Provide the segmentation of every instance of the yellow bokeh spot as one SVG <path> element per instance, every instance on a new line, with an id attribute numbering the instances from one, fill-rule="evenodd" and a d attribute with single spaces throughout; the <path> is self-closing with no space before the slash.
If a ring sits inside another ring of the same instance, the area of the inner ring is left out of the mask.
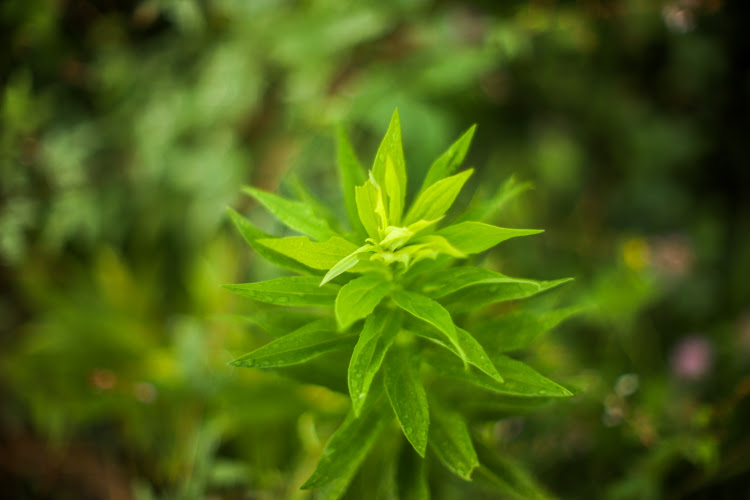
<path id="1" fill-rule="evenodd" d="M 627 266 L 635 270 L 643 270 L 650 262 L 650 247 L 647 241 L 643 238 L 633 238 L 626 242 L 623 248 L 623 258 Z"/>

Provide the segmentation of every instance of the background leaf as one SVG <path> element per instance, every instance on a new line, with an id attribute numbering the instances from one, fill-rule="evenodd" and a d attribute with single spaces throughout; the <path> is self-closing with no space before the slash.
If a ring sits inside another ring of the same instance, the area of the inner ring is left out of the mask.
<path id="1" fill-rule="evenodd" d="M 430 448 L 444 465 L 452 472 L 461 478 L 467 481 L 471 480 L 472 473 L 479 463 L 466 422 L 460 414 L 442 408 L 434 411 L 429 434 L 429 442 Z"/>

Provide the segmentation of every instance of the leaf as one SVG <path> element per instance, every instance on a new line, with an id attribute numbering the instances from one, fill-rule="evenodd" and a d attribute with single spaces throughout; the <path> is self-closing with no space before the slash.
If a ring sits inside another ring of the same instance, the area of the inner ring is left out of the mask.
<path id="1" fill-rule="evenodd" d="M 348 372 L 348 385 L 354 413 L 358 416 L 366 400 L 372 382 L 380 367 L 387 352 L 397 335 L 400 327 L 400 311 L 392 311 L 388 313 L 377 312 L 367 318 L 351 357 Z"/>
<path id="2" fill-rule="evenodd" d="M 368 274 L 350 281 L 341 288 L 335 302 L 335 315 L 341 329 L 346 329 L 354 322 L 369 315 L 391 289 L 392 282 L 381 275 Z"/>
<path id="3" fill-rule="evenodd" d="M 321 281 L 320 286 L 324 286 L 328 282 L 343 273 L 355 266 L 359 261 L 359 255 L 370 251 L 374 245 L 366 244 L 352 252 L 352 253 L 342 259 L 331 268 Z"/>
<path id="4" fill-rule="evenodd" d="M 454 357 L 443 354 L 438 351 L 431 351 L 424 357 L 441 375 L 470 383 L 487 390 L 506 395 L 525 397 L 568 397 L 573 395 L 570 391 L 551 380 L 543 376 L 527 365 L 521 362 L 502 355 L 493 357 L 494 365 L 503 377 L 505 383 L 500 383 L 496 380 L 482 373 L 465 369 L 461 364 L 456 362 Z"/>
<path id="5" fill-rule="evenodd" d="M 255 226 L 247 219 L 232 209 L 227 206 L 227 211 L 235 225 L 247 243 L 262 257 L 272 263 L 282 268 L 303 274 L 312 274 L 315 272 L 310 268 L 295 260 L 271 250 L 257 242 L 261 239 L 267 239 L 273 237 Z"/>
<path id="6" fill-rule="evenodd" d="M 455 326 L 450 315 L 447 310 L 438 303 L 427 297 L 417 293 L 400 290 L 393 293 L 392 297 L 395 303 L 401 308 L 410 314 L 432 325 L 444 334 L 455 348 L 459 356 L 465 361 L 467 360 L 466 355 L 460 345 L 458 340 Z"/>
<path id="7" fill-rule="evenodd" d="M 455 247 L 459 250 L 467 254 L 473 254 L 482 252 L 506 240 L 511 238 L 536 234 L 543 232 L 543 230 L 535 230 L 503 228 L 478 222 L 464 222 L 454 225 L 448 226 L 435 233 L 444 237 Z"/>
<path id="8" fill-rule="evenodd" d="M 420 193 L 437 182 L 452 174 L 460 165 L 463 161 L 465 157 L 476 129 L 476 125 L 472 125 L 469 129 L 444 152 L 431 166 L 420 189 Z"/>
<path id="9" fill-rule="evenodd" d="M 470 481 L 473 470 L 480 465 L 465 421 L 458 413 L 442 409 L 434 412 L 429 434 L 429 447 L 447 468 L 464 480 Z"/>
<path id="10" fill-rule="evenodd" d="M 342 233 L 339 219 L 325 204 L 321 203 L 305 184 L 301 180 L 298 175 L 290 175 L 286 183 L 292 190 L 296 198 L 309 207 L 314 215 L 318 218 L 325 221 L 334 233 Z"/>
<path id="11" fill-rule="evenodd" d="M 332 284 L 319 285 L 319 277 L 296 277 L 284 277 L 271 280 L 253 283 L 224 285 L 224 287 L 242 296 L 265 303 L 289 306 L 333 306 L 340 287 Z"/>
<path id="12" fill-rule="evenodd" d="M 430 500 L 429 486 L 427 480 L 426 461 L 414 452 L 413 448 L 409 446 L 402 446 L 398 459 L 397 474 L 397 488 L 399 500 Z"/>
<path id="13" fill-rule="evenodd" d="M 372 174 L 378 186 L 386 187 L 386 180 L 387 158 L 390 157 L 393 163 L 396 176 L 397 183 L 400 187 L 400 204 L 403 208 L 407 185 L 407 178 L 402 143 L 400 120 L 397 108 L 393 114 L 387 131 L 380 145 L 376 154 L 372 169 Z"/>
<path id="14" fill-rule="evenodd" d="M 486 305 L 503 301 L 514 300 L 526 298 L 556 287 L 565 283 L 572 281 L 572 277 L 558 280 L 546 281 L 520 280 L 516 282 L 502 282 L 476 285 L 465 288 L 447 296 L 441 298 L 440 302 L 453 313 L 472 311 Z"/>
<path id="15" fill-rule="evenodd" d="M 538 283 L 532 280 L 513 278 L 504 275 L 484 268 L 465 266 L 461 266 L 446 270 L 439 275 L 426 282 L 423 288 L 423 293 L 433 298 L 439 298 L 473 285 L 485 284 L 512 283 L 524 285 L 529 285 L 538 288 Z"/>
<path id="16" fill-rule="evenodd" d="M 318 241 L 324 241 L 336 235 L 326 221 L 316 216 L 312 207 L 305 203 L 297 201 L 288 200 L 277 195 L 260 190 L 250 186 L 246 186 L 243 190 L 263 205 L 281 222 L 293 230 L 303 233 Z"/>
<path id="17" fill-rule="evenodd" d="M 391 349 L 384 362 L 384 381 L 387 394 L 397 418 L 405 435 L 416 451 L 421 457 L 425 456 L 430 418 L 428 408 L 427 398 L 419 376 L 419 362 L 408 356 L 403 349 Z"/>
<path id="18" fill-rule="evenodd" d="M 232 361 L 230 365 L 241 367 L 272 368 L 292 365 L 302 363 L 330 351 L 343 349 L 352 346 L 356 340 L 356 335 L 342 335 L 336 332 L 334 325 L 328 320 L 319 320 L 306 325 L 291 333 L 271 342 L 252 352 L 244 355 Z"/>
<path id="19" fill-rule="evenodd" d="M 466 181 L 473 174 L 473 169 L 469 169 L 460 173 L 436 182 L 429 187 L 421 194 L 417 198 L 410 208 L 404 221 L 407 225 L 422 219 L 429 220 L 435 219 L 441 217 L 452 205 Z"/>
<path id="20" fill-rule="evenodd" d="M 457 341 L 465 355 L 468 363 L 476 367 L 493 379 L 498 383 L 502 384 L 504 380 L 487 354 L 481 344 L 469 333 L 466 330 L 456 327 L 456 331 Z M 422 337 L 430 340 L 444 347 L 454 353 L 456 356 L 461 357 L 455 346 L 444 342 L 442 338 L 437 336 L 431 331 L 424 329 L 417 329 L 413 332 Z M 465 366 L 463 368 L 465 372 L 469 368 Z"/>
<path id="21" fill-rule="evenodd" d="M 404 196 L 402 194 L 402 189 L 391 157 L 389 154 L 386 158 L 385 183 L 386 195 L 387 193 L 389 201 L 388 219 L 390 225 L 398 226 L 401 220 L 403 209 Z"/>
<path id="22" fill-rule="evenodd" d="M 378 217 L 376 213 L 378 202 L 380 196 L 378 190 L 371 181 L 367 181 L 364 185 L 355 188 L 355 197 L 359 218 L 369 237 L 377 241 L 380 239 L 378 231 L 379 226 Z"/>
<path id="23" fill-rule="evenodd" d="M 344 422 L 334 433 L 327 442 L 316 468 L 310 478 L 302 485 L 301 489 L 309 489 L 325 485 L 338 478 L 345 477 L 357 470 L 375 441 L 378 435 L 389 419 L 385 418 L 382 408 L 378 401 L 373 401 L 364 408 L 358 419 L 351 410 Z"/>
<path id="24" fill-rule="evenodd" d="M 363 169 L 359 161 L 343 128 L 338 128 L 338 165 L 340 177 L 341 187 L 344 194 L 344 199 L 348 217 L 352 228 L 359 233 L 362 228 L 358 213 L 357 205 L 355 197 L 355 187 L 361 185 L 367 180 Z"/>
<path id="25" fill-rule="evenodd" d="M 522 349 L 528 346 L 540 336 L 552 329 L 565 320 L 587 308 L 575 306 L 556 310 L 543 312 L 533 311 L 516 311 L 491 321 L 482 323 L 474 331 L 475 336 L 482 344 L 491 356 L 495 353 L 499 353 Z"/>
<path id="26" fill-rule="evenodd" d="M 293 259 L 313 269 L 328 270 L 345 257 L 357 249 L 356 245 L 340 237 L 335 236 L 324 242 L 312 242 L 306 235 L 282 238 L 268 238 L 258 239 L 257 242 L 269 249 Z"/>

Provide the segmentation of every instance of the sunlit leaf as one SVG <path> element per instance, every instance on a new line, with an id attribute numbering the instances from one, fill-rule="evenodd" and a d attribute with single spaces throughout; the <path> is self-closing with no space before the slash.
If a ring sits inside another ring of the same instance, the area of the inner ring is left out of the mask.
<path id="1" fill-rule="evenodd" d="M 346 256 L 357 250 L 357 246 L 342 238 L 337 236 L 323 242 L 315 242 L 304 236 L 281 238 L 266 238 L 258 239 L 257 242 L 265 247 L 295 260 L 313 269 L 328 270 Z"/>
<path id="2" fill-rule="evenodd" d="M 406 225 L 422 219 L 429 220 L 435 219 L 441 217 L 452 205 L 466 181 L 473 174 L 473 169 L 469 169 L 460 173 L 436 182 L 422 192 L 417 198 L 410 208 L 404 221 Z"/>
<path id="3" fill-rule="evenodd" d="M 335 302 L 335 313 L 339 326 L 344 330 L 356 321 L 369 315 L 391 289 L 393 282 L 380 275 L 368 274 L 361 277 L 351 280 L 341 288 Z"/>
<path id="4" fill-rule="evenodd" d="M 305 234 L 318 241 L 324 241 L 336 235 L 335 232 L 331 229 L 326 221 L 316 216 L 313 208 L 309 205 L 303 202 L 288 200 L 277 195 L 260 190 L 253 187 L 247 186 L 243 190 L 263 205 L 280 221 L 291 229 Z"/>
<path id="5" fill-rule="evenodd" d="M 386 173 L 388 157 L 392 160 L 397 182 L 401 197 L 400 204 L 403 208 L 407 185 L 407 178 L 402 143 L 400 120 L 398 110 L 395 110 L 393 114 L 387 131 L 380 145 L 376 154 L 372 169 L 372 174 L 377 184 L 383 188 L 386 186 Z"/>
<path id="6" fill-rule="evenodd" d="M 542 230 L 535 230 L 503 228 L 478 222 L 464 222 L 454 225 L 448 226 L 435 233 L 444 237 L 454 246 L 459 250 L 467 254 L 473 254 L 482 252 L 491 248 L 503 241 L 512 238 L 536 234 L 543 232 Z"/>
<path id="7" fill-rule="evenodd" d="M 355 194 L 355 187 L 363 184 L 366 180 L 366 176 L 362 167 L 351 145 L 346 133 L 343 128 L 339 128 L 337 146 L 339 175 L 348 217 L 352 228 L 363 235 L 361 223 L 358 212 Z"/>
<path id="8" fill-rule="evenodd" d="M 438 181 L 453 174 L 464 160 L 476 128 L 474 124 L 440 156 L 431 166 L 420 189 L 420 193 Z"/>
<path id="9" fill-rule="evenodd" d="M 320 284 L 322 286 L 331 280 L 357 265 L 359 261 L 359 256 L 364 253 L 369 252 L 373 247 L 371 244 L 366 244 L 356 250 L 336 263 L 323 278 Z"/>

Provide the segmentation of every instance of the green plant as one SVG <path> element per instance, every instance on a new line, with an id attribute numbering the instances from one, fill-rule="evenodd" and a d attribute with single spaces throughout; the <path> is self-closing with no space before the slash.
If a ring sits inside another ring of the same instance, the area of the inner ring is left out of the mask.
<path id="1" fill-rule="evenodd" d="M 225 285 L 232 291 L 263 304 L 274 319 L 266 329 L 277 339 L 231 362 L 233 366 L 276 370 L 303 364 L 312 366 L 310 371 L 292 372 L 303 379 L 349 393 L 352 405 L 348 416 L 330 438 L 315 471 L 302 488 L 323 488 L 325 498 L 342 496 L 361 463 L 394 417 L 417 456 L 424 458 L 428 449 L 451 471 L 467 481 L 480 464 L 460 401 L 476 396 L 467 387 L 478 388 L 491 398 L 567 397 L 571 392 L 504 353 L 526 347 L 533 339 L 571 314 L 574 308 L 541 313 L 521 308 L 494 318 L 488 305 L 529 297 L 570 280 L 538 281 L 510 277 L 488 269 L 461 264 L 507 239 L 534 234 L 542 231 L 503 228 L 485 223 L 499 205 L 526 188 L 509 180 L 491 199 L 475 204 L 451 224 L 442 224 L 473 170 L 455 173 L 466 155 L 474 130 L 473 126 L 433 163 L 407 211 L 407 175 L 401 141 L 399 114 L 395 112 L 367 177 L 342 130 L 339 134 L 338 161 L 350 231 L 342 230 L 337 220 L 302 187 L 298 202 L 250 187 L 244 190 L 289 228 L 308 236 L 272 237 L 230 208 L 231 217 L 250 246 L 267 261 L 298 274 L 255 283 Z M 387 453 L 399 455 L 394 487 L 402 498 L 424 498 L 429 494 L 423 464 L 406 446 L 399 453 L 394 445 Z M 485 470 L 483 476 L 518 497 L 535 496 L 521 472 L 513 473 L 516 485 Z M 315 361 L 332 352 L 345 353 L 326 362 L 325 369 Z M 288 307 L 304 308 L 292 315 Z M 347 373 L 345 385 L 339 379 Z"/>

